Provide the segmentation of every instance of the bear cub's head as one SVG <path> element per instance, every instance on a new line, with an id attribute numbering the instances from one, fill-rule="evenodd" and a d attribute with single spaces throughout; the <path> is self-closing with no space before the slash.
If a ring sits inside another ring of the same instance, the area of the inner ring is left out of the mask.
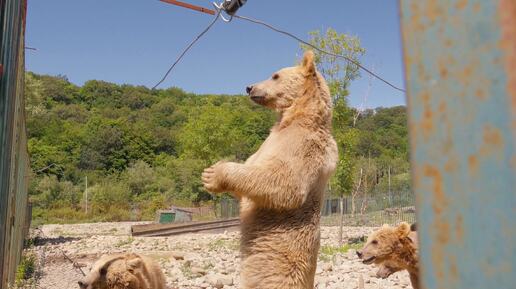
<path id="1" fill-rule="evenodd" d="M 93 265 L 91 270 L 82 280 L 78 281 L 79 289 L 140 289 L 142 284 L 136 275 L 136 271 L 141 271 L 144 265 L 142 260 L 137 254 L 128 254 L 124 255 L 104 255 L 97 261 Z"/>
<path id="2" fill-rule="evenodd" d="M 272 74 L 270 78 L 261 82 L 248 86 L 246 90 L 252 100 L 256 103 L 278 111 L 283 111 L 291 107 L 295 99 L 302 96 L 307 79 L 317 77 L 317 74 L 314 59 L 314 53 L 311 51 L 306 51 L 299 66 L 284 68 Z"/>
<path id="3" fill-rule="evenodd" d="M 373 263 L 380 264 L 390 259 L 396 250 L 402 246 L 401 241 L 409 236 L 410 231 L 410 225 L 404 222 L 401 222 L 398 227 L 390 227 L 389 225 L 385 225 L 381 228 L 370 235 L 362 250 L 357 251 L 357 254 L 364 264 L 371 264 Z"/>

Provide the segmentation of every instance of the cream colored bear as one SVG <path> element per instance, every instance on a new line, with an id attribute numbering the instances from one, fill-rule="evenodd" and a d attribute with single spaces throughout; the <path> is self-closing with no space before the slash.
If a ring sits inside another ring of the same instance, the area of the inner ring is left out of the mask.
<path id="1" fill-rule="evenodd" d="M 80 289 L 166 289 L 165 278 L 159 266 L 156 262 L 149 258 L 135 254 L 116 254 L 114 255 L 105 255 L 95 262 L 91 270 L 85 278 L 78 282 Z"/>
<path id="2" fill-rule="evenodd" d="M 336 144 L 331 134 L 331 100 L 328 87 L 323 77 L 316 71 L 313 52 L 306 52 L 299 66 L 281 69 L 269 79 L 246 88 L 251 98 L 254 102 L 279 112 L 279 118 L 259 150 L 244 163 L 220 162 L 205 170 L 202 177 L 205 188 L 212 193 L 230 192 L 241 201 L 241 252 L 242 260 L 241 281 L 243 288 L 262 289 L 278 289 L 313 288 L 320 237 L 319 223 L 322 200 L 328 180 L 335 168 L 338 157 Z"/>

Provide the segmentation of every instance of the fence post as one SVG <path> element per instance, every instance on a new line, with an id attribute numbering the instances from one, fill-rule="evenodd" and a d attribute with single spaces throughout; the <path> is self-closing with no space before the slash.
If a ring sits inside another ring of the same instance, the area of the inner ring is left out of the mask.
<path id="1" fill-rule="evenodd" d="M 339 199 L 340 214 L 339 223 L 339 245 L 342 246 L 343 244 L 343 232 L 344 214 L 344 203 L 343 205 L 344 198 L 341 196 Z"/>
<path id="2" fill-rule="evenodd" d="M 421 259 L 422 289 L 457 289 L 514 288 L 516 281 L 516 231 L 515 227 L 516 211 L 516 0 L 486 1 L 482 0 L 456 1 L 400 0 L 409 114 L 412 177 L 416 198 Z"/>

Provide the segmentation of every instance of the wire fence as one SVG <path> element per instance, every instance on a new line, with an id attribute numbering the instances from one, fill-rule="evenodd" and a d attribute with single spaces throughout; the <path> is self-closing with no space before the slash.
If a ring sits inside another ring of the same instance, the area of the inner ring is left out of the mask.
<path id="1" fill-rule="evenodd" d="M 336 226 L 340 225 L 341 219 L 344 226 L 369 226 L 374 227 L 386 224 L 395 225 L 402 221 L 410 223 L 416 222 L 415 205 L 415 195 L 409 190 L 386 193 L 377 193 L 371 196 L 366 197 L 358 197 L 354 199 L 350 197 L 338 198 L 327 198 L 323 200 L 321 215 L 321 224 L 325 226 Z M 230 218 L 239 216 L 239 204 L 237 200 L 233 199 L 222 199 L 215 207 L 215 212 L 210 214 L 216 218 Z"/>
<path id="2" fill-rule="evenodd" d="M 239 203 L 237 200 L 233 199 L 222 199 L 220 202 L 220 217 L 224 219 L 227 218 L 238 217 L 239 215 Z"/>
<path id="3" fill-rule="evenodd" d="M 354 199 L 350 197 L 326 199 L 323 203 L 321 224 L 328 226 L 338 226 L 341 222 L 341 218 L 344 226 L 380 226 L 384 224 L 389 224 L 393 225 L 403 221 L 410 223 L 416 222 L 415 205 L 415 197 L 412 191 L 397 191 L 399 192 L 381 193 L 366 197 L 359 197 Z"/>

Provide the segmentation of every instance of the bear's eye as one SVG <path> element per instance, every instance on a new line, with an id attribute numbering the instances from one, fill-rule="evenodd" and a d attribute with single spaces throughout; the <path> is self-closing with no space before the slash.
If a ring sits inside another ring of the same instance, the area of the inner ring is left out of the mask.
<path id="1" fill-rule="evenodd" d="M 377 245 L 378 243 L 378 241 L 376 240 L 374 240 L 371 242 L 373 245 Z"/>
<path id="2" fill-rule="evenodd" d="M 279 74 L 274 74 L 272 77 L 273 80 L 275 80 L 279 79 Z"/>

